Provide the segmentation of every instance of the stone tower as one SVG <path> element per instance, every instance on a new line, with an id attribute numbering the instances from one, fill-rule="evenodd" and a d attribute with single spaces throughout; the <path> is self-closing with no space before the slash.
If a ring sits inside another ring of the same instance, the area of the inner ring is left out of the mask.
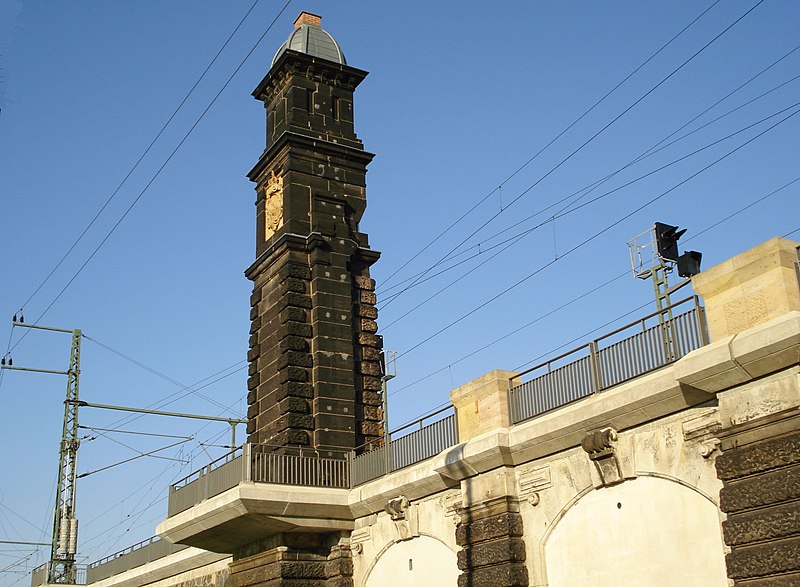
<path id="1" fill-rule="evenodd" d="M 295 29 L 277 53 L 267 74 L 252 94 L 264 103 L 267 112 L 266 149 L 248 176 L 256 185 L 256 260 L 244 273 L 253 282 L 248 379 L 248 441 L 281 447 L 306 446 L 319 450 L 322 456 L 338 456 L 382 437 L 380 352 L 382 344 L 377 332 L 374 284 L 368 270 L 380 255 L 369 247 L 367 236 L 358 226 L 366 207 L 365 175 L 373 155 L 365 151 L 354 130 L 353 93 L 368 72 L 348 66 L 337 42 L 321 28 L 319 16 L 303 12 L 295 23 Z"/>

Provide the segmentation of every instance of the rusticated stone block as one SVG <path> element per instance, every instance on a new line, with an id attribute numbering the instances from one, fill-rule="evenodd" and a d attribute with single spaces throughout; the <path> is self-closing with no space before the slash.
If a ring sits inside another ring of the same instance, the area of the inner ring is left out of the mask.
<path id="1" fill-rule="evenodd" d="M 251 390 L 253 391 L 248 391 L 247 396 L 247 404 L 249 405 L 254 404 L 257 400 L 257 394 L 255 390 Z"/>
<path id="2" fill-rule="evenodd" d="M 293 366 L 289 366 L 280 371 L 280 377 L 279 379 L 280 383 L 286 383 L 287 381 L 308 382 L 310 379 L 309 371 L 305 368 Z"/>
<path id="3" fill-rule="evenodd" d="M 379 362 L 369 361 L 362 361 L 359 365 L 359 370 L 362 375 L 368 376 L 381 377 L 381 368 Z"/>
<path id="4" fill-rule="evenodd" d="M 362 388 L 367 391 L 382 391 L 382 381 L 380 377 L 367 376 L 362 378 Z"/>
<path id="5" fill-rule="evenodd" d="M 262 293 L 261 288 L 257 288 L 253 290 L 253 292 L 250 297 L 250 306 L 254 306 L 258 304 L 262 298 Z"/>
<path id="6" fill-rule="evenodd" d="M 728 576 L 734 579 L 745 579 L 792 572 L 800 571 L 800 536 L 794 538 L 763 544 L 736 548 L 725 557 L 728 571 Z"/>
<path id="7" fill-rule="evenodd" d="M 287 331 L 289 335 L 296 336 L 300 336 L 308 338 L 312 337 L 313 333 L 312 329 L 312 325 L 298 322 L 287 322 Z"/>
<path id="8" fill-rule="evenodd" d="M 255 334 L 258 330 L 260 327 L 261 323 L 261 319 L 262 318 L 258 317 L 251 321 L 250 330 L 250 334 Z"/>
<path id="9" fill-rule="evenodd" d="M 798 587 L 800 584 L 800 572 L 783 575 L 761 578 L 759 579 L 749 580 L 745 583 L 739 583 L 744 587 Z"/>
<path id="10" fill-rule="evenodd" d="M 372 405 L 364 405 L 363 408 L 363 417 L 365 420 L 380 421 L 382 420 L 383 410 L 379 407 Z"/>
<path id="11" fill-rule="evenodd" d="M 295 293 L 306 293 L 306 286 L 307 282 L 301 279 L 295 278 L 286 278 L 281 285 L 281 289 L 282 293 L 294 292 Z"/>
<path id="12" fill-rule="evenodd" d="M 506 538 L 482 542 L 471 547 L 464 548 L 457 554 L 458 568 L 463 571 L 482 566 L 495 565 L 502 563 L 520 563 L 525 561 L 525 544 L 521 538 Z"/>
<path id="13" fill-rule="evenodd" d="M 278 402 L 278 409 L 282 412 L 290 412 L 306 414 L 310 413 L 310 407 L 308 401 L 302 397 L 288 396 Z"/>
<path id="14" fill-rule="evenodd" d="M 259 349 L 256 345 L 256 347 L 252 348 L 249 349 L 247 353 L 247 360 L 251 362 L 256 361 L 259 356 Z"/>
<path id="15" fill-rule="evenodd" d="M 301 308 L 295 307 L 287 307 L 281 310 L 279 315 L 281 323 L 292 322 L 305 322 L 307 319 L 307 315 L 306 311 Z"/>
<path id="16" fill-rule="evenodd" d="M 304 294 L 292 293 L 287 293 L 281 298 L 280 307 L 284 308 L 289 307 L 294 307 L 308 309 L 312 308 L 312 301 L 310 296 Z"/>
<path id="17" fill-rule="evenodd" d="M 308 446 L 310 444 L 308 431 L 300 429 L 288 429 L 273 435 L 269 443 L 269 444 L 281 446 L 290 445 Z"/>
<path id="18" fill-rule="evenodd" d="M 377 297 L 375 293 L 370 291 L 364 290 L 359 290 L 359 302 L 361 303 L 373 305 L 377 304 Z"/>
<path id="19" fill-rule="evenodd" d="M 469 573 L 463 573 L 458 578 L 458 587 L 527 587 L 529 583 L 528 575 L 526 567 L 522 564 L 508 564 L 475 569 Z"/>
<path id="20" fill-rule="evenodd" d="M 360 321 L 360 330 L 364 332 L 374 333 L 378 331 L 377 323 L 373 320 L 362 318 Z"/>
<path id="21" fill-rule="evenodd" d="M 309 353 L 297 351 L 287 351 L 282 354 L 278 362 L 278 368 L 282 369 L 288 366 L 307 367 L 312 367 L 313 364 L 311 355 Z"/>
<path id="22" fill-rule="evenodd" d="M 381 361 L 381 351 L 373 347 L 359 347 L 359 350 L 362 360 L 373 361 Z"/>
<path id="23" fill-rule="evenodd" d="M 360 332 L 358 335 L 358 343 L 363 346 L 368 346 L 378 348 L 383 348 L 383 341 L 382 337 L 368 332 Z"/>
<path id="24" fill-rule="evenodd" d="M 358 316 L 374 320 L 378 318 L 378 312 L 376 308 L 368 305 L 360 304 L 357 310 Z"/>
<path id="25" fill-rule="evenodd" d="M 800 431 L 791 435 L 784 436 L 725 451 L 716 459 L 717 477 L 725 481 L 756 473 L 790 465 L 800 463 Z"/>
<path id="26" fill-rule="evenodd" d="M 362 402 L 365 406 L 381 406 L 383 402 L 382 401 L 382 396 L 380 393 L 371 391 L 362 391 Z"/>
<path id="27" fill-rule="evenodd" d="M 374 291 L 376 283 L 374 280 L 366 276 L 355 276 L 354 279 L 355 283 L 358 288 L 363 290 Z"/>
<path id="28" fill-rule="evenodd" d="M 248 364 L 248 375 L 251 376 L 258 372 L 257 363 L 253 362 L 252 362 Z"/>
<path id="29" fill-rule="evenodd" d="M 308 351 L 310 347 L 308 342 L 305 338 L 296 336 L 286 336 L 281 339 L 279 346 L 281 350 Z"/>
<path id="30" fill-rule="evenodd" d="M 246 432 L 249 436 L 250 435 L 254 433 L 256 428 L 256 423 L 254 419 L 249 419 L 246 425 Z"/>
<path id="31" fill-rule="evenodd" d="M 733 515 L 723 522 L 723 533 L 726 545 L 733 546 L 783 538 L 796 534 L 800 531 L 800 509 L 796 503 L 785 503 L 780 505 L 754 511 Z"/>
<path id="32" fill-rule="evenodd" d="M 507 512 L 469 523 L 462 523 L 456 529 L 456 543 L 460 546 L 465 547 L 480 542 L 505 537 L 522 537 L 523 523 L 521 515 L 516 512 Z"/>
<path id="33" fill-rule="evenodd" d="M 253 404 L 248 405 L 247 412 L 247 419 L 251 419 L 255 418 L 258 414 L 259 413 L 259 409 L 258 404 L 255 403 Z"/>
<path id="34" fill-rule="evenodd" d="M 294 278 L 306 280 L 311 280 L 311 271 L 307 266 L 291 263 L 287 263 L 279 269 L 278 274 L 281 279 Z"/>
<path id="35" fill-rule="evenodd" d="M 723 512 L 728 513 L 790 500 L 800 499 L 800 464 L 786 469 L 781 469 L 763 475 L 741 479 L 726 484 L 720 492 L 720 506 Z"/>
<path id="36" fill-rule="evenodd" d="M 258 317 L 259 314 L 259 310 L 257 306 L 258 305 L 251 307 L 250 312 L 250 320 L 253 320 Z"/>
<path id="37" fill-rule="evenodd" d="M 379 436 L 383 433 L 381 424 L 377 422 L 363 421 L 360 424 L 360 433 L 366 436 Z"/>
<path id="38" fill-rule="evenodd" d="M 249 338 L 249 347 L 252 348 L 256 348 L 258 345 L 258 334 L 256 333 L 252 333 Z"/>
<path id="39" fill-rule="evenodd" d="M 259 385 L 260 381 L 260 377 L 258 373 L 256 373 L 256 374 L 248 378 L 247 382 L 247 386 L 248 390 L 252 391 L 253 390 Z"/>
<path id="40" fill-rule="evenodd" d="M 276 400 L 280 401 L 288 397 L 295 397 L 309 399 L 313 398 L 314 392 L 312 384 L 308 383 L 291 381 L 281 383 L 276 396 Z"/>
<path id="41" fill-rule="evenodd" d="M 281 569 L 281 577 L 287 579 L 325 579 L 325 563 L 320 561 L 289 561 L 283 560 L 280 565 Z M 305 587 L 309 583 L 305 581 L 301 584 Z M 282 585 L 286 585 L 285 581 Z M 324 585 L 324 580 L 321 584 Z"/>

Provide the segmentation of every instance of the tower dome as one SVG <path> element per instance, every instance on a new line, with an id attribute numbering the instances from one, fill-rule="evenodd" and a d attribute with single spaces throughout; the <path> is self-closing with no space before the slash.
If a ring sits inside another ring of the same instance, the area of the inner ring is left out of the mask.
<path id="1" fill-rule="evenodd" d="M 321 17 L 307 12 L 302 12 L 294 23 L 295 29 L 279 49 L 273 59 L 272 64 L 276 63 L 279 57 L 288 49 L 342 64 L 346 64 L 346 60 L 342 51 L 335 39 L 320 26 Z"/>

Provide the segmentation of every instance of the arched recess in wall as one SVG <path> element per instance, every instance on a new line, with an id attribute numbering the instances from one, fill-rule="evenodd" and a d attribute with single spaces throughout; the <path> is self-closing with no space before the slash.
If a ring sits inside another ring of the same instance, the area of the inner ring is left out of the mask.
<path id="1" fill-rule="evenodd" d="M 665 477 L 645 475 L 618 485 L 589 491 L 576 501 L 558 520 L 544 539 L 543 554 L 548 587 L 570 587 L 576 585 L 609 584 L 641 586 L 724 587 L 728 585 L 718 510 L 714 502 L 693 487 Z"/>
<path id="2" fill-rule="evenodd" d="M 421 535 L 412 539 L 393 543 L 381 552 L 370 570 L 363 587 L 419 587 L 456 585 L 459 573 L 456 554 L 442 542 L 430 536 Z"/>

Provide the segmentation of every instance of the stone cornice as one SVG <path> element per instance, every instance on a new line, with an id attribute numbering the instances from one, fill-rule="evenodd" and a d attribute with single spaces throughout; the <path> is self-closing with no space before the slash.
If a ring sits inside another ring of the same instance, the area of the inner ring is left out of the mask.
<path id="1" fill-rule="evenodd" d="M 301 235 L 293 233 L 282 233 L 270 244 L 244 272 L 245 276 L 251 280 L 264 270 L 264 266 L 278 258 L 284 250 L 293 250 L 308 253 L 318 248 L 324 248 L 330 246 L 326 239 L 320 232 L 313 232 L 308 235 Z M 381 253 L 367 248 L 357 247 L 358 254 L 371 264 L 379 258 Z"/>
<path id="2" fill-rule="evenodd" d="M 264 101 L 284 86 L 293 75 L 301 75 L 306 78 L 353 91 L 369 73 L 347 65 L 337 63 L 292 50 L 286 50 L 268 72 L 252 93 L 254 98 Z"/>
<path id="3" fill-rule="evenodd" d="M 256 182 L 267 166 L 278 154 L 282 150 L 288 148 L 297 148 L 333 156 L 337 156 L 346 159 L 353 159 L 365 166 L 371 162 L 375 155 L 362 149 L 318 138 L 314 138 L 289 131 L 286 131 L 263 153 L 253 168 L 248 172 L 247 176 L 251 181 Z"/>

